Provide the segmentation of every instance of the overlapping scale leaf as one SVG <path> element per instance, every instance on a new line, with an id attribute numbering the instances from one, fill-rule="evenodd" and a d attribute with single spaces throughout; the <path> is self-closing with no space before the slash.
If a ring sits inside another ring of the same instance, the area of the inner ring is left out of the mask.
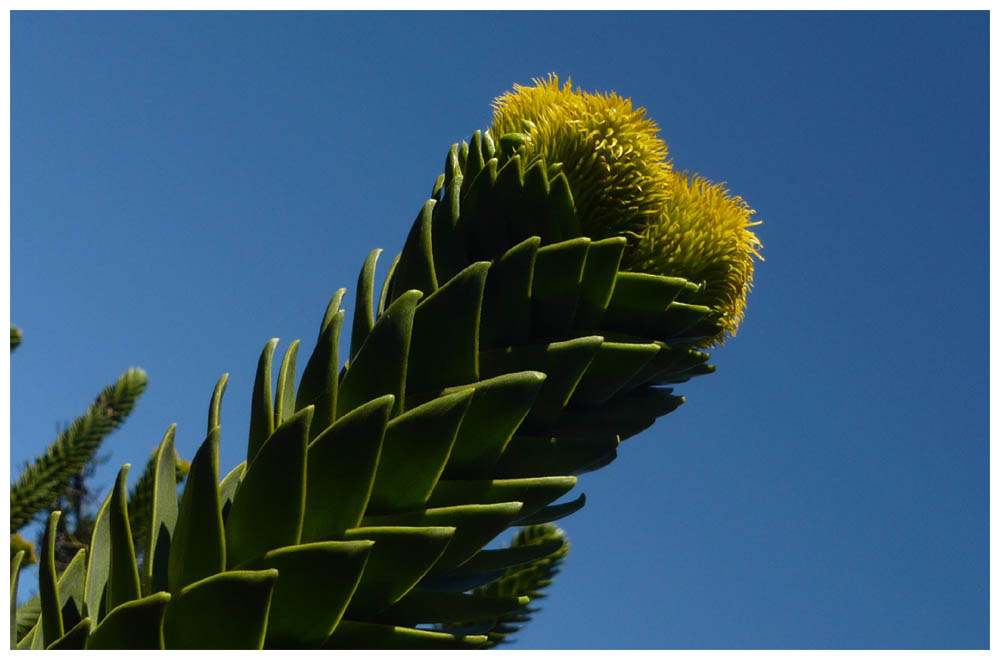
<path id="1" fill-rule="evenodd" d="M 531 329 L 531 295 L 534 267 L 541 238 L 531 237 L 512 247 L 491 265 L 486 282 L 482 307 L 480 330 L 480 350 L 500 348 L 525 343 L 529 340 Z"/>
<path id="2" fill-rule="evenodd" d="M 573 393 L 571 402 L 577 407 L 595 408 L 603 405 L 630 382 L 656 356 L 660 349 L 656 343 L 633 344 L 604 341 L 599 348 Z"/>
<path id="3" fill-rule="evenodd" d="M 234 495 L 225 525 L 226 563 L 228 567 L 236 567 L 273 549 L 297 544 L 301 538 L 306 496 L 306 468 L 307 438 L 313 412 L 313 407 L 307 407 L 279 426 L 261 448 L 256 457 L 249 465 Z"/>
<path id="4" fill-rule="evenodd" d="M 210 432 L 193 459 L 184 489 L 172 538 L 168 562 L 168 584 L 170 593 L 175 594 L 187 585 L 220 572 L 226 568 L 226 548 L 219 490 L 219 450 L 220 430 L 217 426 Z"/>
<path id="5" fill-rule="evenodd" d="M 62 637 L 48 646 L 46 650 L 84 650 L 91 631 L 92 624 L 90 618 L 84 618 L 74 626 L 67 631 Z"/>
<path id="6" fill-rule="evenodd" d="M 562 503 L 549 505 L 530 514 L 522 515 L 515 520 L 518 525 L 534 525 L 556 521 L 568 516 L 583 508 L 586 503 L 586 495 L 581 493 L 576 499 Z"/>
<path id="7" fill-rule="evenodd" d="M 576 311 L 573 322 L 575 332 L 586 332 L 594 328 L 599 328 L 612 295 L 617 281 L 618 270 L 627 241 L 621 237 L 615 237 L 589 243 L 580 285 Z"/>
<path id="8" fill-rule="evenodd" d="M 108 511 L 111 543 L 110 568 L 108 579 L 108 612 L 121 605 L 137 599 L 141 596 L 141 586 L 127 511 L 127 502 L 126 479 L 130 465 L 126 463 L 119 472 L 114 489 L 110 495 L 110 503 Z"/>
<path id="9" fill-rule="evenodd" d="M 272 591 L 278 576 L 278 570 L 269 569 L 257 571 L 242 570 L 219 573 L 188 585 L 173 594 L 164 614 L 163 623 L 163 636 L 166 649 L 200 649 L 249 650 L 262 648 L 265 638 Z"/>
<path id="10" fill-rule="evenodd" d="M 469 262 L 466 249 L 456 228 L 460 214 L 463 184 L 466 178 L 475 175 L 468 172 L 464 173 L 460 170 L 458 150 L 453 146 L 446 160 L 446 171 L 443 176 L 440 202 L 435 205 L 432 222 L 431 245 L 435 274 L 439 282 L 446 282 L 463 269 Z"/>
<path id="11" fill-rule="evenodd" d="M 461 424 L 475 391 L 468 389 L 437 398 L 404 413 L 387 424 L 377 471 L 366 513 L 370 516 L 409 511 L 423 508 L 446 465 Z"/>
<path id="12" fill-rule="evenodd" d="M 546 551 L 528 562 L 509 568 L 501 578 L 473 591 L 472 595 L 489 598 L 525 596 L 533 600 L 545 598 L 544 589 L 550 585 L 568 551 L 568 543 L 560 530 L 555 526 L 544 524 L 524 528 L 514 538 L 507 551 Z M 457 624 L 440 626 L 441 630 L 455 634 L 486 634 L 490 646 L 508 641 L 508 636 L 515 632 L 537 612 L 537 607 L 523 606 L 517 610 L 501 615 L 489 622 L 477 621 L 471 618 Z"/>
<path id="13" fill-rule="evenodd" d="M 115 650 L 154 650 L 163 648 L 163 623 L 164 613 L 171 598 L 169 593 L 159 592 L 153 595 L 124 602 L 110 611 L 103 621 L 92 630 L 86 643 L 86 649 Z"/>
<path id="14" fill-rule="evenodd" d="M 660 349 L 653 358 L 631 379 L 623 387 L 623 391 L 630 391 L 645 385 L 663 385 L 684 382 L 694 375 L 701 373 L 711 373 L 715 368 L 705 363 L 710 358 L 709 354 L 684 346 L 669 346 L 661 342 L 654 342 Z"/>
<path id="15" fill-rule="evenodd" d="M 279 340 L 273 337 L 265 346 L 259 359 L 252 398 L 249 436 L 246 459 L 248 463 L 252 461 L 261 447 L 270 436 L 274 429 L 274 418 L 271 383 L 271 364 L 274 352 Z"/>
<path id="16" fill-rule="evenodd" d="M 396 398 L 390 394 L 373 400 L 356 408 L 339 419 L 309 444 L 307 456 L 306 498 L 302 537 L 303 542 L 338 538 L 346 530 L 358 525 L 368 505 L 381 453 L 386 425 Z"/>
<path id="17" fill-rule="evenodd" d="M 294 415 L 296 410 L 295 399 L 295 385 L 296 363 L 299 340 L 295 340 L 290 344 L 283 358 L 279 371 L 275 396 L 274 413 L 275 417 L 274 424 L 276 428 Z"/>
<path id="18" fill-rule="evenodd" d="M 453 385 L 475 382 L 478 378 L 479 319 L 484 286 L 489 262 L 477 262 L 462 271 L 433 293 L 424 297 L 415 309 L 407 368 L 406 392 L 410 394 L 434 391 Z"/>
<path id="19" fill-rule="evenodd" d="M 338 417 L 373 399 L 390 394 L 395 397 L 395 413 L 401 412 L 403 405 L 412 325 L 417 302 L 423 294 L 419 291 L 411 290 L 403 294 L 392 303 L 379 318 L 363 341 L 346 369 L 340 384 L 337 399 L 337 413 Z"/>
<path id="20" fill-rule="evenodd" d="M 495 468 L 495 477 L 503 479 L 514 479 L 542 477 L 554 474 L 569 475 L 580 474 L 590 470 L 595 464 L 615 457 L 619 439 L 616 433 L 604 433 L 577 437 L 557 437 L 526 435 L 515 435 Z"/>
<path id="21" fill-rule="evenodd" d="M 438 562 L 456 533 L 455 527 L 426 524 L 421 526 L 399 526 L 361 527 L 348 530 L 344 536 L 345 540 L 374 542 L 365 571 L 347 611 L 347 618 L 370 616 L 376 614 L 401 598 L 415 586 Z"/>
<path id="22" fill-rule="evenodd" d="M 657 418 L 674 411 L 684 402 L 683 398 L 673 394 L 671 389 L 649 387 L 636 390 L 626 395 L 614 398 L 599 409 L 575 411 L 573 415 L 564 417 L 550 428 L 561 439 L 578 442 L 599 441 L 613 437 L 624 440 L 651 426 Z"/>
<path id="23" fill-rule="evenodd" d="M 69 631 L 78 626 L 81 621 L 86 620 L 85 594 L 87 573 L 86 550 L 80 549 L 63 571 L 56 584 L 57 606 L 61 614 L 64 630 Z M 31 630 L 25 632 L 32 634 L 41 616 L 41 593 L 28 602 L 29 607 L 11 608 L 13 633 L 12 642 L 17 639 L 17 629 L 30 626 Z M 37 606 L 34 616 L 29 619 L 21 620 L 22 609 L 30 614 L 31 605 Z M 17 574 L 12 572 L 12 600 L 16 597 Z M 52 590 L 48 588 L 43 591 L 51 596 Z M 65 644 L 71 644 L 70 640 L 66 640 Z M 57 642 L 49 642 L 50 646 Z"/>
<path id="24" fill-rule="evenodd" d="M 357 285 L 356 304 L 354 312 L 351 339 L 350 360 L 354 361 L 364 342 L 373 329 L 374 325 L 374 306 L 375 270 L 378 258 L 383 250 L 375 249 L 370 252 L 364 263 L 360 273 Z"/>
<path id="25" fill-rule="evenodd" d="M 63 621 L 64 630 L 68 631 L 78 625 L 85 617 L 84 595 L 86 575 L 86 550 L 81 548 L 62 572 L 57 582 L 57 586 L 59 597 L 59 606 Z"/>
<path id="26" fill-rule="evenodd" d="M 432 251 L 432 226 L 436 201 L 432 199 L 426 202 L 413 225 L 404 245 L 400 260 L 391 277 L 391 298 L 396 299 L 406 291 L 412 289 L 420 290 L 427 295 L 433 294 L 438 287 L 438 283 Z"/>
<path id="27" fill-rule="evenodd" d="M 87 556 L 87 566 L 84 596 L 84 604 L 87 616 L 96 624 L 105 616 L 107 609 L 106 589 L 110 567 L 111 539 L 108 518 L 109 499 L 106 499 L 96 515 Z"/>
<path id="28" fill-rule="evenodd" d="M 443 555 L 434 566 L 435 570 L 444 571 L 455 567 L 466 561 L 512 523 L 518 515 L 523 505 L 519 501 L 483 505 L 475 504 L 447 507 L 434 507 L 419 511 L 368 517 L 363 520 L 364 525 L 370 527 L 395 526 L 446 526 L 455 528 L 454 534 Z"/>
<path id="29" fill-rule="evenodd" d="M 265 646 L 269 648 L 315 648 L 326 640 L 339 622 L 357 587 L 374 543 L 362 541 L 308 543 L 273 550 L 245 565 L 250 570 L 277 569 L 278 577 L 275 583 L 268 615 Z"/>
<path id="30" fill-rule="evenodd" d="M 599 336 L 590 336 L 565 341 L 523 346 L 513 346 L 503 349 L 494 349 L 480 352 L 480 370 L 483 377 L 488 378 L 521 371 L 538 371 L 546 374 L 546 379 L 524 424 L 530 428 L 545 427 L 559 418 L 581 379 L 603 343 L 603 338 Z"/>
<path id="31" fill-rule="evenodd" d="M 219 505 L 224 525 L 230 511 L 235 492 L 245 472 L 246 462 L 244 461 L 235 467 L 222 481 L 219 486 Z"/>
<path id="32" fill-rule="evenodd" d="M 296 409 L 301 409 L 311 405 L 315 407 L 308 439 L 312 440 L 335 421 L 339 382 L 339 337 L 345 314 L 339 307 L 346 290 L 340 288 L 334 295 L 327 309 L 322 322 L 316 346 L 309 358 L 303 372 L 296 396 Z"/>
<path id="33" fill-rule="evenodd" d="M 489 476 L 514 433 L 531 410 L 546 379 L 546 375 L 539 371 L 522 371 L 480 381 L 470 387 L 474 392 L 445 469 L 445 477 L 452 479 L 480 478 Z M 441 394 L 459 391 L 463 388 L 446 388 Z"/>
<path id="34" fill-rule="evenodd" d="M 515 545 L 508 547 L 496 549 L 482 550 L 460 567 L 446 574 L 440 574 L 434 578 L 421 582 L 420 586 L 427 588 L 434 588 L 447 580 L 490 571 L 503 571 L 507 569 L 528 564 L 551 554 L 563 546 L 562 540 L 553 540 L 548 543 L 544 543 L 529 545 Z"/>
<path id="35" fill-rule="evenodd" d="M 519 516 L 530 516 L 568 492 L 577 484 L 577 478 L 570 476 L 549 477 L 518 479 L 474 480 L 443 480 L 438 483 L 427 504 L 433 508 L 456 506 L 464 504 L 491 504 L 516 501 L 523 503 Z"/>
<path id="36" fill-rule="evenodd" d="M 176 425 L 172 425 L 168 430 L 154 456 L 155 466 L 153 493 L 149 533 L 147 534 L 142 573 L 143 594 L 148 595 L 168 588 L 168 559 L 170 551 L 171 539 L 178 518 L 178 504 L 176 491 L 174 436 Z M 210 421 L 218 421 L 221 402 L 221 393 L 224 389 L 226 380 L 222 379 L 216 389 L 217 396 L 213 396 L 209 417 Z"/>
<path id="37" fill-rule="evenodd" d="M 55 511 L 50 514 L 43 540 L 39 569 L 39 590 L 41 601 L 41 616 L 39 622 L 40 630 L 36 630 L 36 636 L 40 637 L 42 649 L 46 647 L 64 635 L 64 631 L 54 559 L 56 529 L 61 512 Z"/>
<path id="38" fill-rule="evenodd" d="M 539 341 L 555 338 L 560 339 L 571 335 L 573 327 L 590 239 L 582 237 L 542 247 L 537 252 L 531 291 L 532 329 L 532 338 Z"/>

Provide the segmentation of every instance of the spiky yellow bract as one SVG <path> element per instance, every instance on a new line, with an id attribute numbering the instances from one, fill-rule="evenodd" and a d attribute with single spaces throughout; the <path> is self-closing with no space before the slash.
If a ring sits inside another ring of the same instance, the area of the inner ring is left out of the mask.
<path id="1" fill-rule="evenodd" d="M 680 277 L 705 285 L 697 302 L 719 310 L 723 333 L 702 343 L 708 345 L 721 343 L 722 335 L 734 334 L 743 317 L 747 293 L 752 283 L 754 257 L 760 258 L 758 238 L 750 231 L 752 210 L 740 197 L 731 196 L 725 188 L 694 174 L 676 171 L 667 159 L 668 147 L 658 136 L 659 128 L 642 107 L 635 108 L 630 99 L 614 94 L 589 93 L 573 87 L 570 80 L 560 87 L 558 76 L 551 73 L 547 80 L 534 79 L 534 86 L 518 86 L 495 101 L 491 134 L 498 138 L 511 132 L 525 135 L 523 154 L 527 161 L 542 157 L 550 167 L 560 162 L 572 193 L 583 234 L 595 239 L 624 235 L 629 243 L 621 265 L 625 270 Z"/>
<path id="2" fill-rule="evenodd" d="M 748 229 L 760 223 L 751 222 L 750 217 L 754 212 L 741 197 L 730 195 L 723 185 L 714 183 L 696 174 L 672 171 L 669 177 L 670 195 L 657 221 L 648 226 L 641 238 L 633 243 L 623 259 L 623 265 L 629 270 L 682 277 L 706 285 L 697 302 L 721 311 L 724 334 L 734 335 L 743 318 L 747 294 L 753 279 L 755 257 L 759 258 L 760 240 Z M 718 337 L 704 344 L 720 343 L 722 338 Z"/>
<path id="3" fill-rule="evenodd" d="M 658 129 L 642 108 L 634 109 L 630 100 L 614 94 L 590 94 L 572 90 L 570 81 L 560 88 L 558 77 L 553 74 L 546 80 L 535 79 L 535 87 L 518 86 L 494 101 L 494 118 L 490 132 L 496 139 L 508 133 L 523 133 L 527 139 L 524 148 L 527 162 L 541 155 L 549 166 L 560 162 L 570 185 L 583 233 L 593 237 L 612 236 L 630 232 L 641 233 L 659 214 L 670 193 L 663 184 L 664 175 L 669 169 L 666 144 L 656 136 Z"/>

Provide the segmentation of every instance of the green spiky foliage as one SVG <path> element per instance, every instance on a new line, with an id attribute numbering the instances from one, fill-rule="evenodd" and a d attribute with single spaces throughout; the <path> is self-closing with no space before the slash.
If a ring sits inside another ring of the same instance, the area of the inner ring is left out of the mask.
<path id="1" fill-rule="evenodd" d="M 490 637 L 417 629 L 420 624 L 488 623 L 522 611 L 529 597 L 468 593 L 556 551 L 545 544 L 491 550 L 484 547 L 506 528 L 554 521 L 584 506 L 584 498 L 552 504 L 575 486 L 578 475 L 612 462 L 620 442 L 676 408 L 683 401 L 664 386 L 712 370 L 691 343 L 718 331 L 712 310 L 682 301 L 700 286 L 677 278 L 618 272 L 625 240 L 579 238 L 572 198 L 562 176 L 550 177 L 542 160 L 525 170 L 515 152 L 502 167 L 490 137 L 476 134 L 467 148 L 452 148 L 443 180 L 419 215 L 400 256 L 377 297 L 374 276 L 377 250 L 366 260 L 359 279 L 347 365 L 338 361 L 343 289 L 335 294 L 320 325 L 317 344 L 296 387 L 297 340 L 285 351 L 272 392 L 276 339 L 267 342 L 258 365 L 245 462 L 220 479 L 218 456 L 223 377 L 209 404 L 208 436 L 194 457 L 179 506 L 173 492 L 176 474 L 172 429 L 157 451 L 150 533 L 138 563 L 125 498 L 125 470 L 98 515 L 89 555 L 76 564 L 81 575 L 72 595 L 53 594 L 73 600 L 79 615 L 47 628 L 44 589 L 40 621 L 20 641 L 40 648 L 66 644 L 64 634 L 91 647 L 366 648 L 490 646 Z M 87 635 L 75 628 L 88 619 Z"/>
<path id="2" fill-rule="evenodd" d="M 147 375 L 140 369 L 130 369 L 102 391 L 84 414 L 72 422 L 40 456 L 27 465 L 16 483 L 11 486 L 11 558 L 23 551 L 17 565 L 18 570 L 36 562 L 35 545 L 16 533 L 44 512 L 67 508 L 69 515 L 59 517 L 55 533 L 53 555 L 55 568 L 62 571 L 81 548 L 85 548 L 92 531 L 93 518 L 87 505 L 90 495 L 86 482 L 93 473 L 97 451 L 104 439 L 124 422 L 147 386 Z M 24 633 L 37 617 L 41 607 L 38 593 L 19 608 L 19 635 Z M 21 344 L 21 330 L 11 325 L 11 351 Z"/>
<path id="3" fill-rule="evenodd" d="M 82 507 L 87 493 L 85 481 L 97 451 L 104 439 L 124 422 L 147 385 L 147 375 L 140 369 L 131 369 L 120 376 L 116 382 L 103 390 L 83 415 L 72 422 L 41 455 L 25 467 L 17 482 L 11 486 L 10 514 L 12 557 L 20 548 L 26 551 L 21 567 L 34 563 L 33 545 L 16 533 L 41 513 L 68 506 L 73 515 L 60 519 L 55 553 L 57 566 L 62 568 L 79 547 L 83 546 L 81 539 L 90 535 L 89 520 Z M 21 331 L 11 326 L 11 350 L 20 343 Z"/>
<path id="4" fill-rule="evenodd" d="M 144 370 L 133 368 L 121 375 L 115 383 L 105 388 L 82 416 L 73 421 L 67 429 L 61 432 L 45 452 L 26 467 L 16 483 L 11 486 L 10 513 L 11 534 L 20 530 L 64 492 L 72 479 L 93 457 L 104 438 L 119 426 L 130 413 L 147 385 L 148 380 Z"/>
<path id="5" fill-rule="evenodd" d="M 511 636 L 525 626 L 540 609 L 535 604 L 546 596 L 545 589 L 550 586 L 569 550 L 569 544 L 561 530 L 553 524 L 545 523 L 522 528 L 515 536 L 510 544 L 511 548 L 536 548 L 544 544 L 552 548 L 551 553 L 521 566 L 509 567 L 501 578 L 473 591 L 474 595 L 487 598 L 506 597 L 527 597 L 532 604 L 515 611 L 501 615 L 492 621 L 445 627 L 445 631 L 455 634 L 486 634 L 488 641 L 487 646 L 491 647 L 512 642 Z"/>
<path id="6" fill-rule="evenodd" d="M 258 362 L 245 460 L 223 477 L 219 467 L 220 412 L 227 376 L 219 380 L 210 402 L 206 438 L 194 457 L 179 504 L 176 495 L 172 429 L 157 450 L 149 533 L 140 549 L 135 546 L 125 494 L 126 465 L 98 515 L 89 551 L 57 579 L 50 577 L 41 593 L 41 619 L 18 641 L 21 648 L 468 648 L 493 646 L 530 612 L 524 609 L 551 576 L 566 549 L 563 540 L 527 538 L 506 549 L 487 547 L 504 529 L 552 523 L 583 507 L 585 496 L 560 502 L 582 474 L 612 463 L 621 444 L 682 404 L 670 387 L 714 370 L 697 346 L 721 336 L 726 327 L 721 309 L 699 304 L 706 283 L 621 268 L 627 238 L 585 236 L 562 164 L 525 152 L 525 136 L 478 133 L 449 152 L 444 170 L 380 288 L 374 278 L 378 249 L 370 254 L 359 275 L 346 362 L 340 363 L 343 289 L 333 295 L 298 384 L 295 379 L 299 342 L 293 341 L 275 366 L 276 338 L 266 344 Z M 467 626 L 478 626 L 481 634 L 464 634 Z"/>
<path id="7" fill-rule="evenodd" d="M 96 521 L 96 510 L 92 512 L 77 500 L 77 508 L 72 513 L 72 528 L 68 528 L 65 514 L 59 518 L 56 530 L 54 559 L 56 570 L 62 572 L 77 555 L 80 550 L 88 548 Z M 130 529 L 135 530 L 133 535 L 135 548 L 142 548 L 149 530 L 154 496 L 154 482 L 157 466 L 157 457 L 154 451 L 141 475 L 129 492 L 128 505 Z M 37 593 L 17 608 L 17 635 L 22 636 L 36 624 L 41 610 L 40 597 Z M 182 484 L 191 464 L 174 453 L 176 482 Z M 34 545 L 25 541 L 27 552 L 21 565 L 27 565 L 38 561 L 33 552 Z M 20 539 L 15 534 L 12 538 L 12 558 L 15 550 L 15 539 Z"/>

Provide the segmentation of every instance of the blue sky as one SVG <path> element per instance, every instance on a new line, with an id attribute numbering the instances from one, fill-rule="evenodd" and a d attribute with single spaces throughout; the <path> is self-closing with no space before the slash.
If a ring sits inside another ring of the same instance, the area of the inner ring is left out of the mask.
<path id="1" fill-rule="evenodd" d="M 189 459 L 203 438 L 209 396 L 220 373 L 231 373 L 222 418 L 222 470 L 235 467 L 245 446 L 251 390 L 258 354 L 270 336 L 311 346 L 330 295 L 341 285 L 352 291 L 368 250 L 385 248 L 384 273 L 443 166 L 448 146 L 489 125 L 493 97 L 553 71 L 589 90 L 615 90 L 645 107 L 661 127 L 676 166 L 726 183 L 757 210 L 764 253 L 739 335 L 713 354 L 719 372 L 678 387 L 687 404 L 623 446 L 615 463 L 580 480 L 588 506 L 563 522 L 573 549 L 537 619 L 520 634 L 515 648 L 981 648 L 989 646 L 988 397 L 988 13 L 14 13 L 11 20 L 11 318 L 26 338 L 11 360 L 11 477 L 127 366 L 143 366 L 151 383 L 131 419 L 103 445 L 110 458 L 95 483 L 106 490 L 123 461 L 140 468 L 170 423 L 179 423 L 177 447 Z"/>

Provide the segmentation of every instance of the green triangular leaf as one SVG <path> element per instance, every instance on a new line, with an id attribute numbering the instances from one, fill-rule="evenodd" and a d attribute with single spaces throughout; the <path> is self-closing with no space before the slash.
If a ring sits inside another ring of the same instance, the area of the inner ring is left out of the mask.
<path id="1" fill-rule="evenodd" d="M 235 467 L 222 481 L 219 486 L 220 509 L 222 513 L 223 520 L 226 520 L 236 490 L 245 472 L 246 463 L 244 461 Z"/>
<path id="2" fill-rule="evenodd" d="M 227 571 L 190 584 L 174 595 L 165 612 L 163 623 L 163 634 L 166 649 L 213 649 L 228 650 L 261 649 L 264 641 L 273 586 L 278 578 L 278 571 L 271 569 L 260 571 Z"/>
<path id="3" fill-rule="evenodd" d="M 84 618 L 67 631 L 65 635 L 48 646 L 46 650 L 84 650 L 86 646 L 90 634 L 92 623 L 89 618 Z"/>
<path id="4" fill-rule="evenodd" d="M 582 509 L 586 502 L 585 494 L 581 494 L 577 499 L 568 502 L 547 506 L 529 515 L 522 515 L 516 520 L 516 524 L 521 525 L 535 525 L 557 521 L 574 513 Z"/>
<path id="5" fill-rule="evenodd" d="M 279 575 L 272 595 L 265 646 L 269 648 L 311 648 L 322 644 L 335 628 L 351 599 L 359 582 L 373 544 L 371 541 L 310 543 L 274 550 L 247 564 L 248 569 L 277 569 Z"/>
<path id="6" fill-rule="evenodd" d="M 41 644 L 43 648 L 54 642 L 64 635 L 64 631 L 54 559 L 56 531 L 61 512 L 54 511 L 50 514 L 44 537 L 39 564 L 39 591 L 41 602 Z"/>
<path id="7" fill-rule="evenodd" d="M 62 615 L 64 629 L 68 630 L 76 626 L 84 617 L 85 606 L 84 601 L 84 594 L 86 582 L 86 549 L 80 548 L 58 579 L 59 604 Z"/>
<path id="8" fill-rule="evenodd" d="M 697 290 L 697 286 L 681 278 L 661 276 L 643 273 L 619 272 L 616 277 L 614 289 L 602 321 L 602 328 L 612 331 L 622 332 L 641 337 L 650 337 L 659 315 L 688 287 Z"/>
<path id="9" fill-rule="evenodd" d="M 408 290 L 415 289 L 424 292 L 425 296 L 430 295 L 438 288 L 438 279 L 435 272 L 432 250 L 432 219 L 436 202 L 432 198 L 425 203 L 411 229 L 405 243 L 394 275 L 392 300 Z"/>
<path id="10" fill-rule="evenodd" d="M 592 438 L 578 439 L 574 438 L 515 435 L 495 468 L 495 476 L 504 479 L 517 479 L 557 475 L 576 474 L 609 455 L 613 455 L 619 442 L 617 434 L 600 434 Z"/>
<path id="11" fill-rule="evenodd" d="M 111 610 L 107 616 L 90 634 L 86 649 L 125 650 L 163 649 L 163 621 L 165 611 L 171 599 L 170 593 L 159 592 L 150 596 L 124 603 Z"/>
<path id="12" fill-rule="evenodd" d="M 308 445 L 306 504 L 302 535 L 303 542 L 337 538 L 347 529 L 358 525 L 368 504 L 380 455 L 386 425 L 395 400 L 394 395 L 386 395 L 360 406 L 338 420 Z"/>
<path id="13" fill-rule="evenodd" d="M 592 242 L 588 247 L 574 323 L 577 333 L 588 334 L 601 327 L 601 323 L 614 289 L 618 270 L 626 244 L 626 239 L 621 236 Z"/>
<path id="14" fill-rule="evenodd" d="M 382 251 L 381 249 L 376 249 L 369 253 L 364 263 L 358 279 L 356 301 L 351 336 L 350 359 L 353 362 L 374 326 L 373 309 L 374 284 L 375 270 L 378 258 Z"/>
<path id="15" fill-rule="evenodd" d="M 395 602 L 415 586 L 439 560 L 455 533 L 455 528 L 428 526 L 421 527 L 386 526 L 358 528 L 346 531 L 344 539 L 374 541 L 368 564 L 348 609 L 349 616 L 360 617 L 374 614 Z"/>
<path id="16" fill-rule="evenodd" d="M 306 463 L 307 437 L 313 411 L 309 406 L 278 427 L 260 450 L 255 460 L 250 463 L 237 489 L 226 521 L 225 534 L 228 566 L 233 567 L 261 556 L 269 550 L 298 543 L 301 535 L 306 495 Z"/>
<path id="17" fill-rule="evenodd" d="M 435 272 L 438 282 L 447 281 L 459 272 L 469 263 L 460 235 L 456 230 L 461 211 L 460 201 L 462 188 L 466 175 L 456 170 L 453 176 L 445 182 L 444 195 L 440 203 L 435 205 L 432 226 L 432 247 Z"/>
<path id="18" fill-rule="evenodd" d="M 366 526 L 440 526 L 455 527 L 456 531 L 443 556 L 435 565 L 435 571 L 446 571 L 461 564 L 477 552 L 508 526 L 518 516 L 523 504 L 519 502 L 507 502 L 495 504 L 455 506 L 451 507 L 431 508 L 419 511 L 381 516 L 367 517 L 361 522 Z"/>
<path id="19" fill-rule="evenodd" d="M 537 340 L 560 339 L 571 335 L 590 238 L 583 237 L 543 247 L 538 250 L 535 262 L 531 292 L 532 336 Z"/>
<path id="20" fill-rule="evenodd" d="M 217 426 L 221 426 L 221 404 L 229 377 L 229 373 L 224 373 L 219 379 L 214 389 L 209 408 L 207 433 Z"/>
<path id="21" fill-rule="evenodd" d="M 445 387 L 471 383 L 478 380 L 478 336 L 481 304 L 489 263 L 479 262 L 468 267 L 420 302 L 415 311 L 409 354 L 406 391 L 413 393 L 433 391 Z"/>
<path id="22" fill-rule="evenodd" d="M 638 344 L 620 343 L 605 341 L 600 347 L 574 392 L 570 405 L 588 409 L 597 408 L 603 405 L 616 394 L 652 360 L 661 349 L 656 343 Z"/>
<path id="23" fill-rule="evenodd" d="M 250 463 L 274 430 L 274 418 L 271 388 L 271 365 L 274 351 L 279 340 L 273 337 L 265 346 L 259 360 L 252 397 L 250 426 L 247 455 L 247 462 Z"/>
<path id="24" fill-rule="evenodd" d="M 310 441 L 335 422 L 339 380 L 339 337 L 344 317 L 344 311 L 339 309 L 344 290 L 340 288 L 328 307 L 317 343 L 304 369 L 296 398 L 296 409 L 302 409 L 312 404 L 315 408 L 309 435 Z"/>
<path id="25" fill-rule="evenodd" d="M 417 301 L 423 295 L 418 291 L 408 291 L 393 302 L 379 319 L 350 363 L 340 384 L 337 402 L 337 418 L 361 405 L 386 394 L 395 395 L 396 412 L 402 411 L 412 324 Z"/>
<path id="26" fill-rule="evenodd" d="M 187 585 L 224 570 L 226 565 L 226 550 L 219 491 L 219 439 L 220 431 L 217 427 L 210 432 L 193 459 L 184 490 L 171 542 L 168 565 L 168 582 L 171 593 L 175 594 Z"/>
<path id="27" fill-rule="evenodd" d="M 526 371 L 500 376 L 475 383 L 472 401 L 461 426 L 444 473 L 447 478 L 475 478 L 489 475 L 510 439 L 534 405 L 546 377 L 543 373 L 536 371 Z M 443 392 L 459 391 L 455 388 Z"/>
<path id="28" fill-rule="evenodd" d="M 126 478 L 131 464 L 124 464 L 119 473 L 114 489 L 110 495 L 111 499 L 109 510 L 109 524 L 111 541 L 110 570 L 108 581 L 108 609 L 111 610 L 124 603 L 140 598 L 141 594 L 140 582 L 127 510 Z"/>
<path id="29" fill-rule="evenodd" d="M 422 508 L 441 475 L 474 391 L 470 389 L 440 397 L 406 412 L 392 420 L 387 425 L 375 480 L 366 515 L 376 515 Z"/>
<path id="30" fill-rule="evenodd" d="M 524 503 L 519 516 L 523 517 L 531 515 L 570 491 L 577 484 L 577 478 L 570 476 L 554 476 L 541 478 L 481 480 L 443 480 L 438 483 L 428 502 L 429 507 L 436 507 L 458 506 L 464 504 L 490 504 L 517 501 Z"/>
<path id="31" fill-rule="evenodd" d="M 455 576 L 464 575 L 487 571 L 503 570 L 529 564 L 539 559 L 546 557 L 565 545 L 563 540 L 553 540 L 546 543 L 527 545 L 516 545 L 509 547 L 481 551 L 464 564 L 448 575 Z"/>
<path id="32" fill-rule="evenodd" d="M 95 519 L 87 559 L 86 585 L 84 597 L 86 614 L 95 624 L 102 620 L 107 611 L 106 598 L 106 587 L 110 570 L 111 541 L 108 514 L 110 498 L 106 498 L 99 510 Z"/>
<path id="33" fill-rule="evenodd" d="M 166 433 L 154 456 L 155 468 L 152 509 L 149 534 L 147 534 L 142 577 L 145 594 L 166 590 L 167 586 L 168 562 L 172 536 L 178 515 L 178 506 L 174 441 L 176 425 L 172 425 Z M 216 388 L 220 398 L 225 386 L 225 380 L 221 379 Z M 218 407 L 214 405 L 209 407 L 216 410 L 215 418 L 218 419 Z"/>
<path id="34" fill-rule="evenodd" d="M 527 342 L 531 328 L 531 289 L 536 257 L 540 241 L 539 237 L 531 237 L 514 246 L 492 265 L 488 273 L 483 296 L 480 332 L 480 349 L 502 348 Z"/>
<path id="35" fill-rule="evenodd" d="M 279 370 L 274 411 L 275 419 L 274 423 L 275 429 L 295 413 L 295 392 L 296 358 L 300 340 L 294 340 L 286 351 Z"/>
<path id="36" fill-rule="evenodd" d="M 516 372 L 533 370 L 545 373 L 547 377 L 525 422 L 526 428 L 545 428 L 559 418 L 576 387 L 603 342 L 602 337 L 594 336 L 541 345 L 521 346 L 480 352 L 480 370 L 484 378 Z"/>

